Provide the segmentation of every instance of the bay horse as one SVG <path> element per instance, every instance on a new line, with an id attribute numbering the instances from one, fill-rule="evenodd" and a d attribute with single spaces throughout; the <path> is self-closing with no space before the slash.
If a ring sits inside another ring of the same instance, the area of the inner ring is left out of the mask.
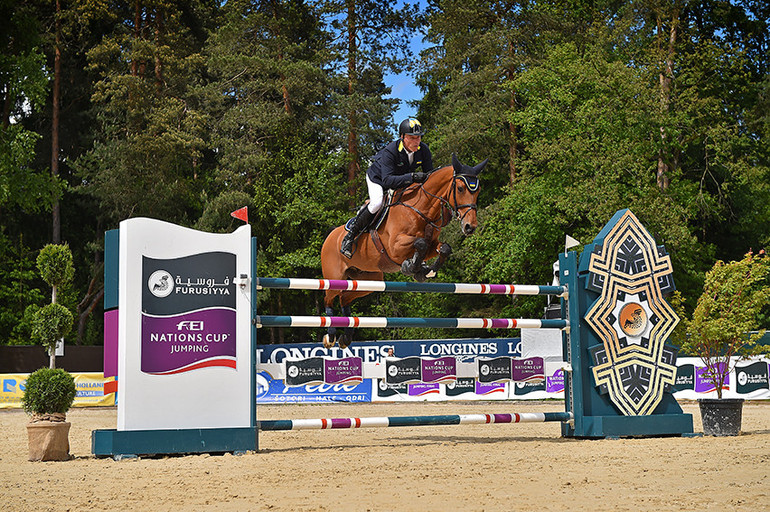
<path id="1" fill-rule="evenodd" d="M 460 221 L 463 235 L 471 235 L 477 228 L 477 201 L 479 190 L 478 175 L 488 163 L 488 159 L 473 167 L 463 164 L 452 154 L 452 165 L 432 171 L 424 183 L 416 183 L 394 193 L 393 197 L 384 208 L 388 208 L 385 221 L 359 236 L 354 254 L 348 259 L 340 253 L 340 244 L 346 233 L 346 226 L 338 226 L 327 237 L 321 249 L 322 271 L 324 279 L 382 280 L 384 273 L 400 272 L 419 281 L 434 277 L 452 251 L 449 245 L 439 241 L 440 231 L 455 217 Z M 334 316 L 333 301 L 339 297 L 344 317 L 351 315 L 350 303 L 372 292 L 327 290 L 324 299 L 327 316 Z M 353 328 L 347 328 L 339 338 L 335 338 L 337 328 L 331 327 L 323 338 L 324 347 L 331 348 L 337 341 L 343 349 L 350 346 Z M 431 266 L 424 262 L 436 258 Z"/>

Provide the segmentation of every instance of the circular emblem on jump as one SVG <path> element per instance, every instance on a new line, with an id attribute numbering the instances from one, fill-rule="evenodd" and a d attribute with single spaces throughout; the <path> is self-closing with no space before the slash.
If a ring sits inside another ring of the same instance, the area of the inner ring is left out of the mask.
<path id="1" fill-rule="evenodd" d="M 151 293 L 155 296 L 161 298 L 167 297 L 173 291 L 174 285 L 173 279 L 170 273 L 164 270 L 157 270 L 150 275 L 147 285 Z"/>
<path id="2" fill-rule="evenodd" d="M 390 366 L 388 369 L 388 374 L 393 377 L 395 377 L 398 373 L 398 367 L 394 365 L 395 366 Z"/>
<path id="3" fill-rule="evenodd" d="M 490 371 L 490 369 L 489 365 L 485 364 L 483 364 L 480 368 L 480 370 L 481 374 L 485 376 L 489 375 Z"/>
<path id="4" fill-rule="evenodd" d="M 288 373 L 290 377 L 297 377 L 299 374 L 299 370 L 297 366 L 290 366 L 288 369 Z"/>
<path id="5" fill-rule="evenodd" d="M 647 313 L 640 304 L 632 302 L 622 307 L 620 314 L 619 323 L 621 328 L 626 335 L 635 337 L 641 335 L 644 331 L 648 322 Z"/>
<path id="6" fill-rule="evenodd" d="M 748 376 L 745 371 L 740 371 L 738 374 L 737 379 L 738 377 L 738 383 L 742 385 L 746 385 L 748 381 Z"/>

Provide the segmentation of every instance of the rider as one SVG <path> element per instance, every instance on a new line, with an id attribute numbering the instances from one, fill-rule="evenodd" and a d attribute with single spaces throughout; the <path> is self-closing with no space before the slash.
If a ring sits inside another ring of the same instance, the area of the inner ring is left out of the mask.
<path id="1" fill-rule="evenodd" d="M 373 161 L 366 174 L 366 180 L 369 198 L 369 203 L 358 212 L 341 244 L 340 251 L 346 258 L 351 258 L 355 240 L 368 225 L 382 206 L 385 189 L 402 189 L 414 183 L 423 183 L 427 178 L 428 174 L 432 169 L 432 155 L 427 145 L 421 142 L 421 138 L 425 133 L 419 121 L 411 118 L 401 122 L 399 126 L 399 139 L 388 144 L 374 156 Z"/>

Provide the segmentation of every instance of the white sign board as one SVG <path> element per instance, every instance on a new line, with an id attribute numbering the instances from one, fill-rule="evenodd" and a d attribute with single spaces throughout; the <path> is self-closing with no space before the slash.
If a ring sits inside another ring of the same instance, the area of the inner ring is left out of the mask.
<path id="1" fill-rule="evenodd" d="M 250 286 L 241 284 L 240 275 L 251 275 L 250 226 L 243 226 L 231 234 L 206 233 L 151 219 L 136 218 L 120 222 L 118 401 L 118 430 L 186 429 L 248 427 L 251 421 L 250 403 L 254 398 L 251 392 Z"/>

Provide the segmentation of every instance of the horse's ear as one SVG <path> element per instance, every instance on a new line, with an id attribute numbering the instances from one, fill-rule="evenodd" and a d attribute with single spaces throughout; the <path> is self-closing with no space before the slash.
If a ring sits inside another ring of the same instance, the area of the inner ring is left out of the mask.
<path id="1" fill-rule="evenodd" d="M 477 165 L 471 169 L 471 174 L 476 176 L 482 172 L 488 163 L 489 159 L 487 158 L 482 162 Z"/>
<path id="2" fill-rule="evenodd" d="M 463 165 L 459 160 L 455 153 L 452 153 L 452 164 L 454 171 L 454 175 L 459 175 L 463 173 Z"/>

